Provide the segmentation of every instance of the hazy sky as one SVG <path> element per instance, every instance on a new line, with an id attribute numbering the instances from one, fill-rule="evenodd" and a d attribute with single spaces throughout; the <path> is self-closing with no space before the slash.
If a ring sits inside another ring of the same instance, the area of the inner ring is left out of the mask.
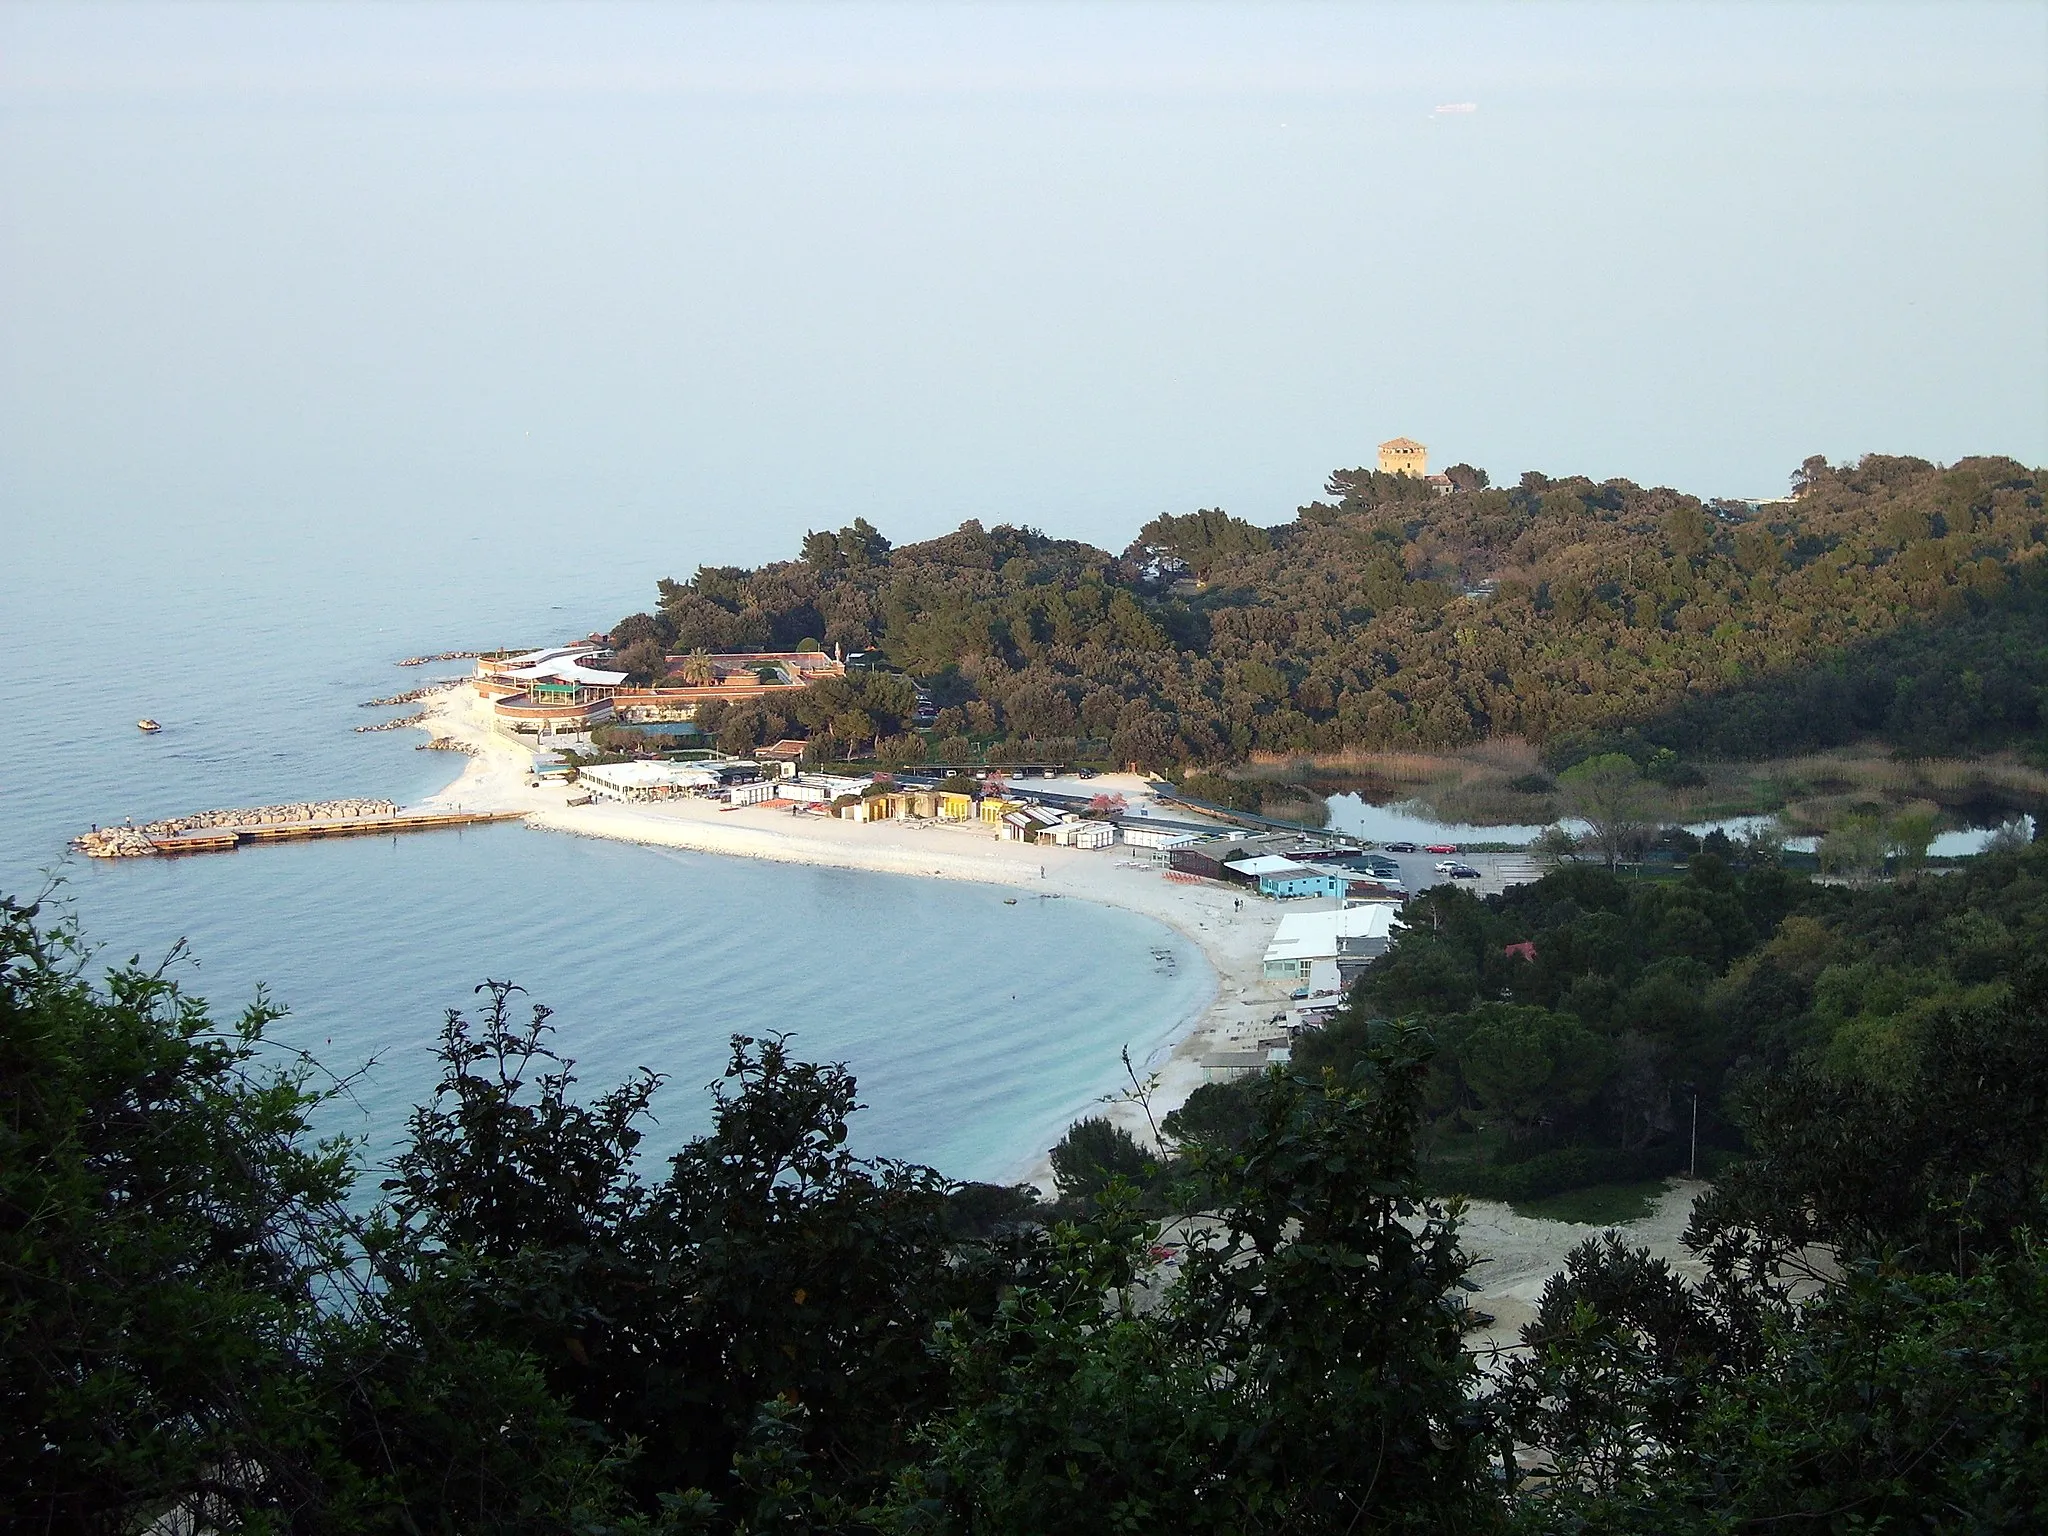
<path id="1" fill-rule="evenodd" d="M 1147 515 L 1211 504 L 1273 523 L 1395 433 L 1510 479 L 1524 468 L 1623 476 L 1713 494 L 1777 494 L 1805 454 L 2005 452 L 2048 461 L 2048 8 L 2040 4 L 1157 6 L 1114 4 L 0 6 L 0 517 L 95 531 L 179 527 L 202 539 L 347 528 L 430 541 L 490 528 L 689 561 L 783 557 L 801 529 L 866 515 L 902 539 L 982 516 L 1121 545 Z"/>

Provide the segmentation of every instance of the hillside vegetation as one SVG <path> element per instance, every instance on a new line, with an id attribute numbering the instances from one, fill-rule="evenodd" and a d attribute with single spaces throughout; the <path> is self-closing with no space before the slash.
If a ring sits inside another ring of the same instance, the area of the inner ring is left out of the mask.
<path id="1" fill-rule="evenodd" d="M 1633 881 L 1576 865 L 1485 899 L 1442 885 L 1416 898 L 1388 955 L 1364 974 L 1330 1027 L 1296 1042 L 1300 1066 L 1348 1071 L 1383 1019 L 1422 1021 L 1438 1043 L 1423 1106 L 1426 1175 L 1438 1189 L 1520 1200 L 1586 1184 L 1656 1177 L 1684 1169 L 1691 1159 L 1694 1098 L 1706 1169 L 1737 1153 L 1760 1086 L 1812 1070 L 1878 1095 L 1905 1091 L 1939 1020 L 2007 1008 L 2048 938 L 2048 843 L 2016 855 L 1978 859 L 1948 876 L 1918 875 L 1861 892 L 1810 882 L 1768 865 L 1742 869 L 1700 852 L 1682 880 Z M 1205 1114 L 1228 1117 L 1226 1101 L 1243 1089 L 1204 1088 Z"/>
<path id="2" fill-rule="evenodd" d="M 661 582 L 657 610 L 622 619 L 611 637 L 639 676 L 663 675 L 677 652 L 821 643 L 880 654 L 924 682 L 939 708 L 936 729 L 913 737 L 899 713 L 841 709 L 813 732 L 885 739 L 905 758 L 1075 748 L 1152 768 L 1367 749 L 1445 749 L 1507 735 L 1557 747 L 1628 727 L 1677 752 L 1726 757 L 1803 751 L 1874 736 L 1916 755 L 1965 751 L 2039 736 L 2048 681 L 2045 474 L 1996 456 L 1940 465 L 1873 454 L 1850 466 L 1807 460 L 1788 500 L 1753 508 L 1620 481 L 1527 474 L 1507 489 L 1460 465 L 1448 496 L 1417 480 L 1346 469 L 1288 525 L 1263 530 L 1215 509 L 1153 519 L 1121 555 L 1022 528 L 968 523 L 940 538 L 897 548 L 866 522 L 807 536 L 800 559 Z M 742 747 L 792 723 L 756 706 L 716 719 L 728 745 Z"/>

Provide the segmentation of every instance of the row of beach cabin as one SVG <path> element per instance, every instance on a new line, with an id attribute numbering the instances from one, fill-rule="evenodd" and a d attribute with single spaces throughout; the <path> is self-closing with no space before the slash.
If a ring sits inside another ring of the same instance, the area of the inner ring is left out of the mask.
<path id="1" fill-rule="evenodd" d="M 1003 794 L 977 795 L 937 788 L 897 787 L 872 777 L 797 772 L 791 762 L 724 759 L 688 762 L 646 761 L 592 765 L 579 770 L 577 785 L 593 798 L 626 803 L 647 803 L 687 796 L 717 800 L 732 807 L 771 806 L 822 814 L 856 822 L 901 821 L 986 824 L 1008 841 L 1099 850 L 1118 844 L 1123 833 L 1114 821 L 1086 817 L 1021 796 Z M 1187 833 L 1161 835 L 1148 829 L 1130 828 L 1131 845 L 1159 850 L 1171 843 L 1190 840 Z"/>

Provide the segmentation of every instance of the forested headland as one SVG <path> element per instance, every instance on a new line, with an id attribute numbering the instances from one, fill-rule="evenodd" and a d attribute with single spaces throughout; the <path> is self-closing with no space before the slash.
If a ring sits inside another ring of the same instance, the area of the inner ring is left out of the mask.
<path id="1" fill-rule="evenodd" d="M 1552 769 L 1608 749 L 1618 733 L 1680 757 L 1767 757 L 1867 741 L 1918 758 L 2042 744 L 2048 671 L 2048 531 L 2043 472 L 1997 456 L 1950 464 L 1875 454 L 1844 466 L 1809 458 L 1782 502 L 1732 503 L 1618 481 L 1527 473 L 1509 488 L 1462 464 L 1449 471 L 1450 495 L 1419 479 L 1344 469 L 1287 525 L 1262 529 L 1217 509 L 1153 518 L 1120 555 L 1019 527 L 966 524 L 944 537 L 898 547 L 864 521 L 806 537 L 800 558 L 755 568 L 703 567 L 687 581 L 662 580 L 656 610 L 621 619 L 610 636 L 636 677 L 659 681 L 681 653 L 820 643 L 875 654 L 923 683 L 938 715 L 914 731 L 905 697 L 852 682 L 779 711 L 763 704 L 713 713 L 721 743 L 736 751 L 798 728 L 852 751 L 872 745 L 903 761 L 1086 755 L 1160 771 L 1380 750 L 1440 751 L 1508 737 L 1538 744 Z"/>
<path id="2" fill-rule="evenodd" d="M 34 1531 L 944 1533 L 1714 1533 L 1765 1529 L 2037 1531 L 2048 1517 L 2048 1007 L 2048 846 L 1874 889 L 1822 888 L 1780 871 L 1697 858 L 1684 882 L 1626 882 L 1580 867 L 1484 902 L 1447 890 L 1411 904 L 1408 932 L 1293 1062 L 1169 1116 L 1156 1152 L 1086 1121 L 1057 1149 L 1058 1203 L 859 1153 L 855 1080 L 783 1039 L 736 1039 L 708 1132 L 658 1168 L 638 1154 L 657 1076 L 579 1085 L 566 1029 L 500 982 L 442 1027 L 440 1086 L 385 1167 L 310 1128 L 339 1086 L 265 1044 L 271 1008 L 219 1023 L 157 968 L 96 972 L 76 933 L 32 908 L 0 907 L 0 1477 L 7 1528 Z M 1475 1354 L 1457 1187 L 1562 1155 L 1672 1156 L 1692 1084 L 1708 1099 L 1713 1182 L 1686 1234 L 1706 1273 L 1697 1284 L 1610 1234 L 1574 1251 L 1514 1349 Z"/>

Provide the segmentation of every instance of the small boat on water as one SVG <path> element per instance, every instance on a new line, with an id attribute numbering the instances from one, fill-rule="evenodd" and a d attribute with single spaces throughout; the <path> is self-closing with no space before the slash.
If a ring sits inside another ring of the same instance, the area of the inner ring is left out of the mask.
<path id="1" fill-rule="evenodd" d="M 158 733 L 162 728 L 159 722 L 152 718 L 145 717 L 137 721 L 137 728 L 146 733 Z"/>
<path id="2" fill-rule="evenodd" d="M 1009 905 L 1017 905 L 1017 898 L 1004 898 L 1004 904 Z"/>

